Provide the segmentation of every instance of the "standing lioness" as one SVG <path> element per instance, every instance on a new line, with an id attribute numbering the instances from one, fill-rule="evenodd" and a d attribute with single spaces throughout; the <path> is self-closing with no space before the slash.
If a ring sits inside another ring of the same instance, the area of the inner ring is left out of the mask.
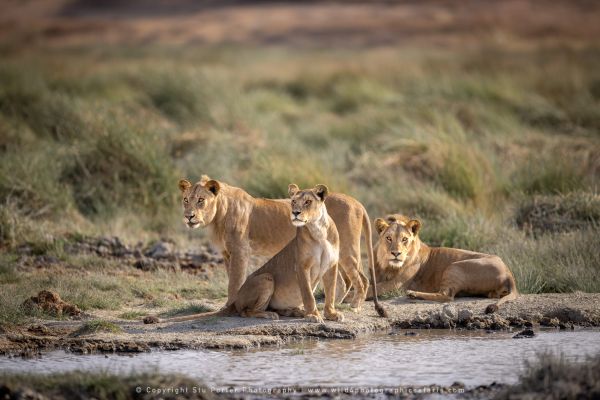
<path id="1" fill-rule="evenodd" d="M 313 294 L 318 282 L 322 279 L 325 293 L 324 317 L 329 320 L 343 321 L 343 315 L 335 310 L 335 296 L 337 269 L 339 254 L 339 236 L 334 222 L 328 214 L 324 201 L 329 191 L 325 185 L 317 185 L 314 189 L 300 190 L 296 185 L 290 184 L 289 189 L 291 200 L 291 213 L 288 217 L 288 223 L 295 227 L 296 235 L 287 245 L 265 264 L 249 276 L 238 292 L 234 302 L 221 311 L 167 319 L 160 322 L 174 322 L 190 320 L 211 315 L 228 315 L 235 314 L 246 317 L 278 319 L 280 315 L 302 317 L 311 322 L 323 322 Z"/>
<path id="2" fill-rule="evenodd" d="M 276 200 L 255 198 L 241 189 L 203 176 L 200 182 L 193 184 L 186 180 L 180 180 L 179 185 L 182 195 L 184 222 L 190 228 L 208 227 L 211 231 L 211 242 L 222 250 L 229 278 L 227 306 L 232 303 L 245 280 L 250 254 L 272 257 L 296 236 L 296 229 L 290 223 L 290 200 Z M 325 200 L 327 211 L 336 224 L 340 239 L 340 255 L 339 264 L 349 281 L 345 285 L 354 287 L 354 295 L 350 304 L 353 310 L 359 310 L 365 298 L 369 283 L 362 272 L 360 248 L 361 233 L 364 233 L 371 276 L 372 281 L 375 275 L 370 222 L 366 210 L 355 198 L 339 193 L 330 193 Z M 385 312 L 374 295 L 375 308 L 380 315 L 384 316 Z M 339 301 L 345 297 L 345 293 L 340 296 Z"/>
<path id="3" fill-rule="evenodd" d="M 406 293 L 409 297 L 443 302 L 452 301 L 456 295 L 483 296 L 501 299 L 497 302 L 487 307 L 486 312 L 495 312 L 502 303 L 516 298 L 518 294 L 514 277 L 509 269 L 498 256 L 451 248 L 431 247 L 420 241 L 418 234 L 421 227 L 420 221 L 398 214 L 388 216 L 386 220 L 379 218 L 375 220 L 375 225 L 380 237 L 375 247 L 377 282 L 377 292 L 384 293 L 400 288 L 407 289 Z"/>

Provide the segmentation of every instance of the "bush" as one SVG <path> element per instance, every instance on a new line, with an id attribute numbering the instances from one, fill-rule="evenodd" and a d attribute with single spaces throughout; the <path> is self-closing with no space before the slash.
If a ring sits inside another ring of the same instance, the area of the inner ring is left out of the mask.
<path id="1" fill-rule="evenodd" d="M 518 208 L 515 219 L 518 226 L 527 232 L 537 235 L 549 232 L 563 232 L 581 229 L 592 226 L 599 226 L 600 222 L 600 195 L 594 193 L 576 192 L 560 195 L 554 195 L 536 196 L 522 200 Z"/>
<path id="2" fill-rule="evenodd" d="M 525 371 L 520 377 L 519 383 L 500 392 L 495 398 L 499 400 L 506 399 L 538 399 L 559 400 L 592 399 L 600 397 L 600 389 L 598 385 L 600 378 L 600 354 L 590 356 L 583 362 L 568 361 L 564 356 L 549 353 L 541 353 L 535 361 L 525 363 Z"/>
<path id="3" fill-rule="evenodd" d="M 74 158 L 74 162 L 64 170 L 61 181 L 73 187 L 73 196 L 76 206 L 84 215 L 91 216 L 106 212 L 115 212 L 123 208 L 138 211 L 145 211 L 155 214 L 165 207 L 174 207 L 176 191 L 174 189 L 177 178 L 172 161 L 164 151 L 165 144 L 155 135 L 149 132 L 139 132 L 135 128 L 122 124 L 118 126 L 106 120 L 107 131 L 86 147 Z"/>
<path id="4" fill-rule="evenodd" d="M 498 239 L 498 243 L 488 248 L 488 252 L 499 255 L 514 273 L 519 290 L 524 293 L 571 292 L 575 291 L 596 292 L 600 291 L 600 243 L 600 229 L 596 227 L 568 233 L 547 234 L 537 239 L 526 237 L 523 233 L 515 231 Z"/>
<path id="5" fill-rule="evenodd" d="M 85 136 L 86 131 L 86 124 L 77 111 L 78 105 L 73 98 L 63 93 L 53 91 L 48 87 L 45 79 L 39 72 L 26 68 L 25 70 L 9 69 L 0 70 L 0 113 L 13 119 L 18 120 L 28 125 L 39 138 L 49 138 L 57 140 L 62 140 Z"/>
<path id="6" fill-rule="evenodd" d="M 535 156 L 526 162 L 517 172 L 514 178 L 516 190 L 521 191 L 527 194 L 551 194 L 566 193 L 578 190 L 583 190 L 585 186 L 585 173 L 582 168 L 576 161 L 562 155 L 554 154 L 555 155 Z"/>
<path id="7" fill-rule="evenodd" d="M 4 154 L 0 158 L 0 198 L 11 203 L 14 208 L 27 216 L 35 218 L 45 218 L 55 215 L 60 215 L 63 211 L 68 210 L 71 204 L 70 189 L 60 182 L 61 169 L 63 168 L 67 153 L 66 149 L 56 144 L 43 141 L 39 141 L 35 146 L 26 149 L 22 149 Z"/>

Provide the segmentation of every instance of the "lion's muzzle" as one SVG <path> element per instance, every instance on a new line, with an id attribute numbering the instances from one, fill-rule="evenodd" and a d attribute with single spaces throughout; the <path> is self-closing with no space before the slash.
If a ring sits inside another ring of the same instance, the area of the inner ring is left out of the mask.
<path id="1" fill-rule="evenodd" d="M 403 266 L 402 265 L 404 264 L 405 258 L 400 258 L 398 256 L 392 257 L 388 260 L 390 266 L 398 268 Z"/>
<path id="2" fill-rule="evenodd" d="M 301 213 L 300 211 L 292 211 L 291 220 L 293 225 L 297 227 L 300 227 L 305 225 L 306 223 L 306 221 L 300 218 L 299 217 Z"/>
<path id="3" fill-rule="evenodd" d="M 184 222 L 188 228 L 190 228 L 194 229 L 199 227 L 203 224 L 201 220 L 197 219 L 195 214 L 190 214 L 188 215 L 184 215 Z"/>

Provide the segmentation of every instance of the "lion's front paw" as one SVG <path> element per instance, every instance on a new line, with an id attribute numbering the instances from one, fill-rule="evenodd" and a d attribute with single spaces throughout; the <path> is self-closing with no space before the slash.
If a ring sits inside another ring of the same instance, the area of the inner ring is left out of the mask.
<path id="1" fill-rule="evenodd" d="M 269 311 L 265 312 L 266 315 L 264 316 L 268 319 L 277 320 L 279 320 L 279 315 L 275 312 L 268 312 Z"/>
<path id="2" fill-rule="evenodd" d="M 356 307 L 351 307 L 351 311 L 355 313 L 359 313 L 362 309 L 362 307 L 360 306 Z"/>
<path id="3" fill-rule="evenodd" d="M 415 299 L 417 298 L 416 292 L 409 290 L 407 290 L 406 293 L 406 295 L 408 298 Z"/>
<path id="4" fill-rule="evenodd" d="M 358 312 L 361 310 L 362 304 L 363 302 L 360 300 L 356 300 L 351 303 L 351 307 L 352 311 L 357 312 Z"/>
<path id="5" fill-rule="evenodd" d="M 308 322 L 317 323 L 324 323 L 324 321 L 322 317 L 317 313 L 312 313 L 314 314 L 309 314 L 305 315 L 304 319 Z"/>
<path id="6" fill-rule="evenodd" d="M 344 315 L 340 312 L 335 312 L 331 313 L 326 313 L 325 318 L 328 320 L 340 322 L 344 321 Z"/>

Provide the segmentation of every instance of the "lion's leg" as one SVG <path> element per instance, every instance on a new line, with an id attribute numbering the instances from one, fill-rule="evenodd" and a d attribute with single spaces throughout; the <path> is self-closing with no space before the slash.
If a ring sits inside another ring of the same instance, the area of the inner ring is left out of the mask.
<path id="1" fill-rule="evenodd" d="M 324 322 L 316 306 L 316 302 L 314 297 L 313 290 L 311 283 L 310 273 L 312 265 L 309 263 L 305 263 L 296 267 L 298 281 L 305 311 L 304 318 L 310 322 Z"/>
<path id="2" fill-rule="evenodd" d="M 402 283 L 398 280 L 386 280 L 388 281 L 377 282 L 377 291 L 379 295 L 382 295 L 390 292 L 400 288 Z M 373 289 L 372 285 L 370 285 L 366 295 L 366 300 L 372 300 L 373 296 Z"/>
<path id="3" fill-rule="evenodd" d="M 278 319 L 278 314 L 274 312 L 270 312 L 266 311 L 270 301 L 274 292 L 274 279 L 271 273 L 266 273 L 250 277 L 239 291 L 235 303 L 236 311 L 243 317 L 252 317 L 259 318 Z"/>
<path id="4" fill-rule="evenodd" d="M 407 297 L 412 298 L 441 302 L 448 302 L 454 300 L 454 295 L 450 293 L 448 289 L 443 289 L 438 292 L 434 293 L 425 292 L 421 292 L 409 290 L 406 293 Z"/>
<path id="5" fill-rule="evenodd" d="M 372 288 L 370 287 L 370 283 L 368 278 L 360 269 L 358 272 L 364 288 L 369 288 L 366 293 L 365 300 L 372 300 Z M 351 282 L 348 287 L 349 288 L 348 292 L 343 301 L 336 301 L 336 303 L 351 303 L 355 295 L 355 291 L 351 287 Z M 378 289 L 379 291 L 379 284 Z"/>
<path id="6" fill-rule="evenodd" d="M 234 302 L 238 293 L 245 281 L 248 261 L 248 252 L 242 244 L 237 244 L 235 250 L 229 253 L 229 262 L 227 267 L 228 277 L 228 298 L 226 306 L 227 306 Z"/>
<path id="7" fill-rule="evenodd" d="M 367 286 L 364 286 L 359 272 L 361 267 L 360 260 L 360 254 L 344 254 L 340 259 L 340 265 L 351 281 L 354 292 L 351 302 L 352 311 L 359 311 L 366 294 Z"/>
<path id="8" fill-rule="evenodd" d="M 325 294 L 325 299 L 324 314 L 326 319 L 336 321 L 343 321 L 344 318 L 342 313 L 335 311 L 335 301 L 336 281 L 338 273 L 338 268 L 336 264 L 323 274 L 323 283 Z"/>
<path id="9" fill-rule="evenodd" d="M 441 302 L 447 302 L 452 301 L 457 293 L 461 292 L 464 285 L 465 274 L 464 267 L 464 261 L 461 262 L 453 263 L 443 272 L 440 284 L 440 288 L 437 293 L 431 293 L 408 290 L 406 294 L 408 297 Z"/>
<path id="10" fill-rule="evenodd" d="M 343 303 L 348 297 L 350 290 L 351 286 L 351 282 L 347 275 L 343 271 L 341 268 L 338 268 L 335 299 L 336 304 Z"/>
<path id="11" fill-rule="evenodd" d="M 359 268 L 359 275 L 362 282 L 364 288 L 368 288 L 370 284 L 368 277 L 366 276 L 362 270 L 362 269 Z"/>
<path id="12" fill-rule="evenodd" d="M 282 316 L 289 317 L 300 318 L 305 316 L 305 311 L 299 308 L 291 308 L 293 309 L 277 310 L 278 314 Z"/>

